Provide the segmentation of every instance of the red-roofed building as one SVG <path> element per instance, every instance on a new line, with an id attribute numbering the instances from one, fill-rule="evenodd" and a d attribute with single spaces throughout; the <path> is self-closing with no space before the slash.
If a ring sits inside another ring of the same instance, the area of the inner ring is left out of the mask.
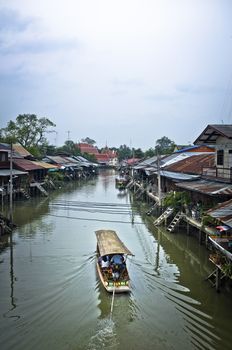
<path id="1" fill-rule="evenodd" d="M 99 153 L 100 154 L 95 155 L 98 163 L 104 165 L 109 165 L 109 161 L 110 159 L 108 155 L 107 154 L 103 154 Z"/>
<path id="2" fill-rule="evenodd" d="M 90 144 L 84 143 L 79 143 L 75 146 L 78 148 L 79 148 L 81 153 L 85 153 L 95 155 L 99 154 L 99 153 L 98 149 L 94 146 Z"/>
<path id="3" fill-rule="evenodd" d="M 97 147 L 94 146 L 86 143 L 80 143 L 76 146 L 80 149 L 81 153 L 85 153 L 93 155 L 95 155 L 96 159 L 99 164 L 112 166 L 116 166 L 118 163 L 118 161 L 117 152 L 113 150 L 113 151 L 107 148 L 109 147 L 104 148 L 101 153 L 98 151 Z"/>

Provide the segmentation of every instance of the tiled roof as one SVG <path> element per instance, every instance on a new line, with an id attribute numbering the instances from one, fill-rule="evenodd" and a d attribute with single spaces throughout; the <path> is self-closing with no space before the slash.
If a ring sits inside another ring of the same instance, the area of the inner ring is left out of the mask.
<path id="1" fill-rule="evenodd" d="M 96 154 L 94 155 L 99 154 L 99 152 L 97 148 L 92 145 L 85 143 L 80 143 L 76 145 L 78 146 L 77 147 L 80 149 L 81 153 Z"/>
<path id="2" fill-rule="evenodd" d="M 110 158 L 107 154 L 97 154 L 96 157 L 97 160 L 100 161 L 104 161 L 108 162 Z"/>

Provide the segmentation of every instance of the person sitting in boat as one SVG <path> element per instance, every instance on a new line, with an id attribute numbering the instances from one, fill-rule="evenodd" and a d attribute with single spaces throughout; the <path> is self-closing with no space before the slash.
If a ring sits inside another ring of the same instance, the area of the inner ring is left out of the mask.
<path id="1" fill-rule="evenodd" d="M 100 264 L 102 269 L 108 269 L 110 264 L 109 258 L 106 254 L 105 256 L 102 256 Z"/>
<path id="2" fill-rule="evenodd" d="M 110 264 L 113 270 L 113 271 L 118 270 L 120 273 L 125 267 L 125 260 L 123 255 L 117 254 L 115 255 L 113 255 L 110 261 Z"/>
<path id="3" fill-rule="evenodd" d="M 117 271 L 113 271 L 112 274 L 113 280 L 115 281 L 119 279 L 120 275 L 121 274 Z"/>

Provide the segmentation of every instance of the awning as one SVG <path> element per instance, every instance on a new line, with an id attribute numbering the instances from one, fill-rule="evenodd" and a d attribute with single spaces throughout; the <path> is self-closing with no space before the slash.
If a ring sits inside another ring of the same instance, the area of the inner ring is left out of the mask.
<path id="1" fill-rule="evenodd" d="M 177 183 L 176 186 L 186 190 L 197 192 L 208 195 L 213 196 L 230 195 L 231 197 L 232 193 L 232 185 L 230 184 L 222 183 L 214 181 L 200 180 L 196 181 L 186 182 Z"/>
<path id="2" fill-rule="evenodd" d="M 9 169 L 0 169 L 0 177 L 9 177 L 11 174 L 11 170 Z M 24 172 L 16 169 L 12 169 L 12 176 L 27 175 L 28 173 L 29 172 Z"/>
<path id="3" fill-rule="evenodd" d="M 133 255 L 130 251 L 119 238 L 114 230 L 98 230 L 97 232 L 96 230 L 97 243 L 100 255 L 101 256 L 107 255 L 118 254 Z"/>

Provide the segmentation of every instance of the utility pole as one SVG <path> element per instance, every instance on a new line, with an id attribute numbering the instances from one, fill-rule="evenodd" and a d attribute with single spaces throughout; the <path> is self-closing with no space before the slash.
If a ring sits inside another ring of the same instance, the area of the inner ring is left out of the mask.
<path id="1" fill-rule="evenodd" d="M 158 205 L 161 206 L 161 184 L 160 169 L 160 157 L 157 151 L 157 178 L 158 184 L 157 182 L 158 188 Z"/>
<path id="2" fill-rule="evenodd" d="M 70 133 L 72 132 L 68 131 L 67 130 L 68 137 L 68 141 L 70 141 Z"/>
<path id="3" fill-rule="evenodd" d="M 11 226 L 13 223 L 13 204 L 12 206 L 13 198 L 13 174 L 12 176 L 13 170 L 13 166 L 12 157 L 13 147 L 11 142 L 10 155 L 10 207 L 9 218 Z"/>

